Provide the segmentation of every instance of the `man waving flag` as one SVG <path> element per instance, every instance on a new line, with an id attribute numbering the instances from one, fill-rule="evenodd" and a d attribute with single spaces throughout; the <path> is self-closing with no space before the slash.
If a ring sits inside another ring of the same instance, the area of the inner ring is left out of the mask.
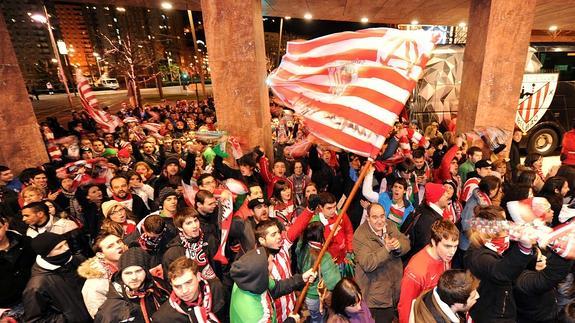
<path id="1" fill-rule="evenodd" d="M 122 122 L 120 118 L 116 116 L 99 109 L 99 104 L 97 98 L 96 98 L 88 81 L 82 74 L 79 68 L 76 75 L 77 79 L 78 92 L 80 96 L 81 102 L 83 107 L 90 116 L 106 133 L 114 133 L 117 126 L 122 126 Z"/>
<path id="2" fill-rule="evenodd" d="M 383 146 L 385 139 L 402 110 L 422 72 L 439 35 L 431 32 L 421 31 L 403 31 L 385 28 L 373 28 L 352 32 L 337 33 L 303 42 L 288 42 L 286 53 L 279 67 L 270 74 L 267 81 L 275 95 L 288 106 L 304 117 L 306 125 L 315 136 L 335 146 L 365 157 L 375 157 Z"/>

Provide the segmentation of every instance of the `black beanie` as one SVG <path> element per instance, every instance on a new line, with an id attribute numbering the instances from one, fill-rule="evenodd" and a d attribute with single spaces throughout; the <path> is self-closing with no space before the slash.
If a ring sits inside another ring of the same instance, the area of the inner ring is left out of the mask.
<path id="1" fill-rule="evenodd" d="M 58 244 L 66 239 L 64 235 L 48 232 L 44 232 L 33 238 L 31 242 L 31 246 L 35 253 L 36 253 L 42 257 L 46 257 Z"/>
<path id="2" fill-rule="evenodd" d="M 170 164 L 176 164 L 179 168 L 180 166 L 179 159 L 175 157 L 170 157 L 166 159 L 163 166 L 165 168 Z"/>
<path id="3" fill-rule="evenodd" d="M 173 188 L 169 187 L 166 187 L 162 188 L 158 196 L 158 202 L 159 207 L 162 207 L 163 205 L 164 200 L 168 197 L 173 195 L 177 197 L 177 193 Z"/>
<path id="4" fill-rule="evenodd" d="M 119 260 L 118 272 L 121 273 L 125 269 L 131 266 L 139 266 L 143 268 L 147 272 L 149 271 L 150 263 L 150 258 L 146 252 L 140 248 L 136 247 L 135 248 L 131 248 L 124 252 L 121 256 Z"/>

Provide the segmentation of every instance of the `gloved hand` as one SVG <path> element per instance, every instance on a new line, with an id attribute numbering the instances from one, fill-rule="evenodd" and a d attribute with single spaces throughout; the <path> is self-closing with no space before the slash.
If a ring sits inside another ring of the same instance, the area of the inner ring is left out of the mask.
<path id="1" fill-rule="evenodd" d="M 310 196 L 308 200 L 308 208 L 312 211 L 314 211 L 319 205 L 321 200 L 318 194 L 314 194 Z"/>
<path id="2" fill-rule="evenodd" d="M 256 162 L 260 162 L 258 161 L 264 156 L 264 152 L 262 150 L 260 146 L 256 146 L 253 151 L 255 155 Z"/>

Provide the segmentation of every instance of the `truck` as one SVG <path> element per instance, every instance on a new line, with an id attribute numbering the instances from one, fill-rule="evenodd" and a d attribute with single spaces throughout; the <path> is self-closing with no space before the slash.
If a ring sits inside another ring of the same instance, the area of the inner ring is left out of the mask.
<path id="1" fill-rule="evenodd" d="M 559 146 L 563 133 L 573 128 L 572 122 L 575 117 L 575 45 L 551 44 L 544 45 L 532 44 L 526 56 L 525 72 L 517 107 L 516 120 L 516 127 L 524 133 L 520 146 L 531 152 L 535 152 L 545 156 L 553 154 Z M 439 123 L 449 123 L 451 119 L 457 116 L 459 92 L 462 76 L 464 45 L 444 45 L 436 48 L 427 64 L 423 77 L 418 83 L 408 104 L 411 119 L 416 119 L 422 126 L 435 121 Z"/>

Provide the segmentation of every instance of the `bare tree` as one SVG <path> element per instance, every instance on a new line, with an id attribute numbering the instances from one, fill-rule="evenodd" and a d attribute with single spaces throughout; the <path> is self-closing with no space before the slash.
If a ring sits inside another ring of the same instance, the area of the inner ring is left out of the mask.
<path id="1" fill-rule="evenodd" d="M 100 34 L 103 39 L 107 42 L 110 47 L 103 54 L 109 58 L 113 68 L 118 72 L 127 78 L 128 93 L 133 93 L 136 106 L 141 106 L 141 96 L 137 78 L 139 72 L 151 67 L 155 62 L 149 56 L 149 42 L 143 41 L 133 41 L 129 34 L 124 35 L 126 36 L 111 39 L 104 34 Z"/>

